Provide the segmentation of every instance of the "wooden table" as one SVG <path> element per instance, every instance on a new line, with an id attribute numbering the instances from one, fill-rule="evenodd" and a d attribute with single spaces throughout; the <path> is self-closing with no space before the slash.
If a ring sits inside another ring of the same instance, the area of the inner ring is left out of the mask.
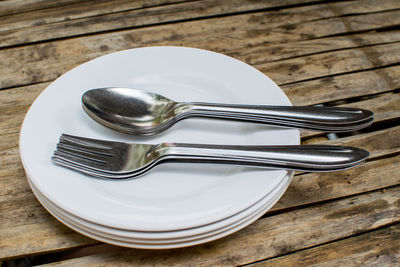
<path id="1" fill-rule="evenodd" d="M 400 11 L 400 0 L 322 1 L 306 0 L 258 1 L 223 0 L 219 1 L 151 0 L 82 1 L 74 0 L 47 1 L 43 0 L 8 0 L 0 2 L 0 190 L 0 259 L 4 266 L 51 264 L 78 266 L 97 265 L 215 265 L 296 266 L 317 264 L 333 266 L 365 265 L 398 266 L 400 261 Z M 310 105 L 321 104 L 372 109 L 377 116 L 373 125 L 365 130 L 333 136 L 317 132 L 302 131 L 302 144 L 340 144 L 360 147 L 370 151 L 372 157 L 361 167 L 335 173 L 298 173 L 286 193 L 270 212 L 248 227 L 232 235 L 210 243 L 189 248 L 161 251 L 126 249 L 100 243 L 74 232 L 49 215 L 35 198 L 27 182 L 18 151 L 18 137 L 23 118 L 35 98 L 58 76 L 79 64 L 104 54 L 125 49 L 155 45 L 171 45 L 196 47 L 215 51 L 237 58 L 257 68 L 278 83 L 295 105 Z"/>

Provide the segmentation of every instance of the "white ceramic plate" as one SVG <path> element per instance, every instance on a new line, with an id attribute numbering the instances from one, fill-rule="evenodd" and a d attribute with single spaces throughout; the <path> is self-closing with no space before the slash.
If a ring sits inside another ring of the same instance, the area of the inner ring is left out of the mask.
<path id="1" fill-rule="evenodd" d="M 55 165 L 50 160 L 59 137 L 63 133 L 109 140 L 153 143 L 170 142 L 259 145 L 284 144 L 299 144 L 299 131 L 292 129 L 280 129 L 257 124 L 220 120 L 190 119 L 182 121 L 164 133 L 150 138 L 136 137 L 120 133 L 99 125 L 87 116 L 82 109 L 80 100 L 84 91 L 91 88 L 113 86 L 139 88 L 162 94 L 177 101 L 196 101 L 230 103 L 283 105 L 290 105 L 289 100 L 276 84 L 260 72 L 248 65 L 227 56 L 203 50 L 179 47 L 151 47 L 123 51 L 107 55 L 85 63 L 64 74 L 43 91 L 33 104 L 27 114 L 21 129 L 20 142 L 20 154 L 26 172 L 37 189 L 53 203 L 72 214 L 91 222 L 114 228 L 138 231 L 170 231 L 197 227 L 219 221 L 243 211 L 266 196 L 288 173 L 282 170 L 270 170 L 233 166 L 194 164 L 164 164 L 156 167 L 139 179 L 118 181 L 94 179 Z"/>
<path id="2" fill-rule="evenodd" d="M 129 231 L 127 231 L 122 235 L 105 234 L 104 232 L 98 232 L 96 229 L 89 227 L 85 221 L 83 225 L 79 219 L 73 218 L 59 210 L 37 191 L 36 192 L 33 185 L 32 189 L 38 199 L 49 212 L 62 223 L 80 233 L 94 239 L 115 245 L 133 248 L 154 249 L 165 249 L 178 248 L 196 245 L 212 241 L 231 234 L 242 229 L 255 221 L 268 211 L 281 197 L 289 184 L 291 179 L 288 175 L 282 184 L 272 192 L 272 198 L 255 212 L 233 224 L 218 230 L 201 234 L 195 236 L 172 239 L 149 240 L 145 239 L 137 239 L 128 236 Z"/>
<path id="3" fill-rule="evenodd" d="M 238 214 L 218 222 L 196 228 L 178 231 L 160 232 L 140 232 L 111 228 L 91 223 L 64 211 L 52 203 L 36 189 L 34 185 L 30 183 L 32 189 L 37 197 L 41 202 L 45 206 L 63 220 L 71 223 L 89 232 L 94 231 L 96 234 L 116 239 L 126 240 L 144 243 L 168 243 L 195 240 L 220 233 L 232 228 L 235 228 L 257 214 L 262 211 L 266 212 L 266 207 L 271 205 L 276 202 L 276 201 L 287 188 L 290 182 L 294 172 L 289 172 L 281 182 L 270 194 L 253 206 Z"/>

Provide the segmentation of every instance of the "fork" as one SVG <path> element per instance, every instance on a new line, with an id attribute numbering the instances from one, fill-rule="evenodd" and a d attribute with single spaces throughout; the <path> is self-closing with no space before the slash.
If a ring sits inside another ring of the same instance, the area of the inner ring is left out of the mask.
<path id="1" fill-rule="evenodd" d="M 261 167 L 271 169 L 280 169 L 317 172 L 337 171 L 354 167 L 364 162 L 369 155 L 367 151 L 359 148 L 344 146 L 316 145 L 295 145 L 261 146 L 193 144 L 175 143 L 143 144 L 118 142 L 94 139 L 62 134 L 52 159 L 54 163 L 80 172 L 95 177 L 115 179 L 133 178 L 146 172 L 157 164 L 170 161 L 185 162 L 214 163 L 231 164 Z"/>

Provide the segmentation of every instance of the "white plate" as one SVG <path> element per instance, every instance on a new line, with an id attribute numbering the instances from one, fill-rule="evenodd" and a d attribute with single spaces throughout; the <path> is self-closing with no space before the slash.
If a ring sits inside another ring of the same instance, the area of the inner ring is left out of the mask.
<path id="1" fill-rule="evenodd" d="M 74 220 L 77 218 L 72 218 L 58 209 L 44 197 L 32 187 L 32 189 L 40 202 L 50 213 L 62 223 L 78 232 L 91 238 L 111 244 L 121 246 L 133 248 L 154 249 L 165 249 L 178 248 L 196 245 L 212 241 L 231 234 L 242 229 L 255 221 L 268 211 L 280 198 L 282 196 L 290 182 L 290 177 L 288 176 L 284 183 L 274 190 L 272 198 L 255 212 L 247 217 L 242 219 L 235 223 L 216 231 L 209 232 L 194 236 L 172 239 L 149 240 L 145 239 L 139 239 L 128 237 L 129 231 L 125 231 L 124 235 L 118 235 L 106 234 L 90 227 L 87 223 L 81 224 L 81 220 Z"/>
<path id="2" fill-rule="evenodd" d="M 82 109 L 80 100 L 83 92 L 90 88 L 112 86 L 141 88 L 156 92 L 178 101 L 195 101 L 254 104 L 290 105 L 289 100 L 276 84 L 260 72 L 248 65 L 227 56 L 203 50 L 179 47 L 153 47 L 128 50 L 107 55 L 85 63 L 64 74 L 43 91 L 33 104 L 27 114 L 21 129 L 20 142 L 20 154 L 26 172 L 40 192 L 58 206 L 82 219 L 110 227 L 138 231 L 166 231 L 193 228 L 219 221 L 236 214 L 251 206 L 269 193 L 288 173 L 282 170 L 269 171 L 264 169 L 217 165 L 193 164 L 164 164 L 156 167 L 139 179 L 118 181 L 94 179 L 52 164 L 50 159 L 61 132 L 95 138 L 149 143 L 172 142 L 259 145 L 284 144 L 299 144 L 299 131 L 292 129 L 280 129 L 257 124 L 219 120 L 191 119 L 182 121 L 166 132 L 151 138 L 141 138 L 123 134 L 101 126 L 88 117 Z"/>
<path id="3" fill-rule="evenodd" d="M 167 243 L 194 240 L 226 231 L 228 229 L 235 228 L 255 215 L 262 211 L 266 212 L 266 207 L 271 206 L 275 203 L 287 188 L 290 182 L 294 172 L 289 172 L 279 185 L 266 197 L 248 209 L 238 214 L 216 223 L 190 229 L 178 231 L 162 232 L 140 232 L 111 228 L 88 222 L 80 218 L 66 212 L 55 205 L 44 196 L 31 183 L 31 188 L 41 203 L 49 209 L 56 213 L 59 218 L 76 225 L 89 232 L 93 231 L 99 235 L 116 239 L 127 240 L 144 243 L 144 242 L 153 243 Z"/>

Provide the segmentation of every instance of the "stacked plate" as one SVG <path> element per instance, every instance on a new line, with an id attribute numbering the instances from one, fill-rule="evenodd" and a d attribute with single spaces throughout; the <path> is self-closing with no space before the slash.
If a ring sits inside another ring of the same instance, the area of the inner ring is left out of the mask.
<path id="1" fill-rule="evenodd" d="M 192 228 L 166 231 L 138 231 L 112 227 L 91 222 L 77 216 L 57 206 L 48 199 L 31 183 L 31 187 L 36 196 L 43 206 L 55 217 L 61 222 L 80 233 L 89 237 L 111 244 L 128 247 L 154 249 L 163 249 L 190 246 L 203 243 L 217 239 L 237 231 L 243 228 L 256 220 L 272 207 L 284 192 L 290 181 L 290 175 L 287 175 L 277 187 L 263 199 L 239 213 L 222 220 Z"/>
<path id="2" fill-rule="evenodd" d="M 257 70 L 242 62 L 220 54 L 198 49 L 178 47 L 151 47 L 127 50 L 100 57 L 77 67 L 63 75 L 44 90 L 31 107 L 22 126 L 20 140 L 20 154 L 32 190 L 45 208 L 61 222 L 80 233 L 104 242 L 127 247 L 160 249 L 189 246 L 214 240 L 238 231 L 256 220 L 272 207 L 279 199 L 290 183 L 293 173 L 282 170 L 269 170 L 239 166 L 184 163 L 161 164 L 139 178 L 127 180 L 104 180 L 86 176 L 52 164 L 51 158 L 59 137 L 63 133 L 93 138 L 127 142 L 159 143 L 164 142 L 253 145 L 270 145 L 299 144 L 299 132 L 294 129 L 280 129 L 257 124 L 230 121 L 199 119 L 189 119 L 180 122 L 164 133 L 151 137 L 139 137 L 123 134 L 101 126 L 88 117 L 81 107 L 81 96 L 87 89 L 99 87 L 128 87 L 152 91 L 178 101 L 279 105 L 290 105 L 289 100 L 276 84 Z"/>

